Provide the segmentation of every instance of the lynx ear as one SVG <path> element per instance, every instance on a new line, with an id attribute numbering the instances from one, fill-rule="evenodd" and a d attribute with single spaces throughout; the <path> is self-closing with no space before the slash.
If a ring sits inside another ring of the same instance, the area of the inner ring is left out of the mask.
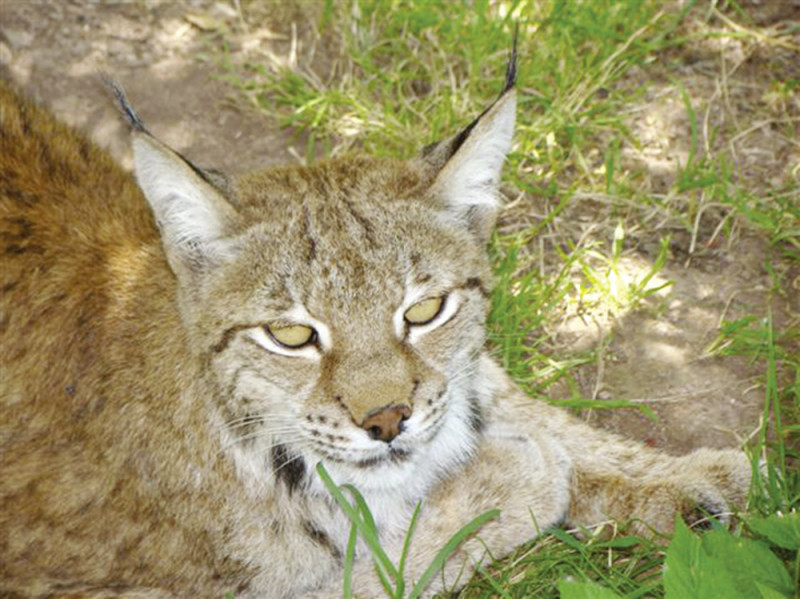
<path id="1" fill-rule="evenodd" d="M 515 122 L 516 104 L 516 93 L 514 88 L 516 52 L 514 50 L 508 69 L 505 89 L 498 100 L 455 137 L 423 150 L 423 160 L 437 172 L 430 190 L 434 196 L 446 206 L 448 213 L 456 217 L 482 240 L 488 239 L 499 205 L 498 189 L 504 160 L 511 146 Z"/>
<path id="2" fill-rule="evenodd" d="M 238 219 L 238 213 L 214 185 L 207 175 L 145 131 L 135 131 L 133 141 L 134 158 L 136 178 L 154 213 L 162 235 L 162 240 L 171 266 L 179 277 L 186 269 L 195 271 L 218 261 L 231 251 L 226 239 L 232 233 Z"/>
<path id="3" fill-rule="evenodd" d="M 105 73 L 102 78 L 115 97 L 120 111 L 132 130 L 136 179 L 153 211 L 162 235 L 162 242 L 172 269 L 180 279 L 186 274 L 191 274 L 223 258 L 232 251 L 232 245 L 225 240 L 233 231 L 238 220 L 237 212 L 219 190 L 226 188 L 227 180 L 219 173 L 202 171 L 150 134 L 130 103 L 121 85 Z"/>

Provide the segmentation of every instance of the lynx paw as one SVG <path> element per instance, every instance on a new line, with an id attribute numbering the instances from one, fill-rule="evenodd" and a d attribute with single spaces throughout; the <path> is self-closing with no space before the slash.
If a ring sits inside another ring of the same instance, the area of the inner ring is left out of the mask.
<path id="1" fill-rule="evenodd" d="M 709 525 L 711 517 L 725 523 L 729 523 L 734 513 L 745 505 L 750 485 L 752 466 L 746 455 L 740 451 L 700 449 L 681 459 L 681 471 L 679 481 L 683 481 L 681 515 L 688 524 L 701 527 Z"/>

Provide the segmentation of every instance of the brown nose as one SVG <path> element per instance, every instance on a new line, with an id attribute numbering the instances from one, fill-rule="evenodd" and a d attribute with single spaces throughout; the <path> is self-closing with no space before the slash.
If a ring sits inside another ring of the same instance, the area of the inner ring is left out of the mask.
<path id="1" fill-rule="evenodd" d="M 411 414 L 411 408 L 403 405 L 391 405 L 379 409 L 369 414 L 360 425 L 369 435 L 373 439 L 388 442 L 392 440 L 399 435 L 403 428 L 403 422 L 409 418 Z"/>

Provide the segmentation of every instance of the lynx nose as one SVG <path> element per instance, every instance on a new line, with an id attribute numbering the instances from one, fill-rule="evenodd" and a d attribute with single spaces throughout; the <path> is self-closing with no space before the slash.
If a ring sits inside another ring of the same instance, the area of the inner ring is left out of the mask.
<path id="1" fill-rule="evenodd" d="M 389 442 L 399 435 L 403 427 L 403 422 L 409 418 L 411 414 L 411 408 L 404 405 L 390 405 L 379 409 L 369 414 L 360 425 L 369 435 L 373 439 Z"/>

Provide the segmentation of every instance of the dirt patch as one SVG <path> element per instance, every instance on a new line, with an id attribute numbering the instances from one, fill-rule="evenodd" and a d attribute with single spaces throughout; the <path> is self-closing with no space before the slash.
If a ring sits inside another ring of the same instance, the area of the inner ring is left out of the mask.
<path id="1" fill-rule="evenodd" d="M 633 410 L 605 410 L 588 415 L 603 426 L 679 453 L 700 446 L 732 446 L 754 437 L 765 401 L 765 363 L 741 356 L 722 356 L 719 350 L 719 328 L 725 323 L 756 315 L 764 326 L 770 314 L 776 335 L 800 325 L 800 281 L 797 263 L 785 258 L 780 244 L 773 244 L 729 204 L 701 193 L 689 193 L 686 198 L 674 197 L 675 182 L 693 158 L 697 164 L 703 155 L 725 156 L 739 192 L 758 197 L 785 190 L 788 204 L 800 205 L 800 96 L 787 92 L 783 84 L 798 80 L 800 60 L 800 3 L 750 3 L 750 22 L 734 36 L 704 36 L 665 55 L 645 73 L 639 67 L 630 70 L 621 85 L 647 88 L 629 125 L 639 143 L 622 145 L 622 168 L 639 173 L 649 193 L 674 210 L 648 215 L 652 228 L 635 231 L 627 240 L 624 264 L 633 279 L 655 260 L 659 237 L 671 235 L 670 258 L 659 279 L 674 282 L 667 296 L 645 309 L 611 318 L 606 315 L 574 315 L 565 322 L 562 344 L 566 347 L 597 347 L 602 361 L 596 366 L 579 368 L 576 374 L 583 396 L 601 399 L 628 399 L 647 404 L 660 418 L 656 423 Z M 572 206 L 562 219 L 575 222 L 615 222 L 607 203 L 590 197 Z M 680 34 L 712 33 L 732 26 L 730 17 L 713 7 L 710 20 L 689 14 Z M 610 240 L 612 233 L 599 227 L 595 234 L 601 239 Z M 685 208 L 686 218 L 676 217 L 674 207 Z M 696 131 L 694 135 L 687 100 L 694 115 Z"/>
<path id="2" fill-rule="evenodd" d="M 236 22 L 237 14 L 228 4 L 210 2 L 170 3 L 44 2 L 4 2 L 0 8 L 0 58 L 14 82 L 51 108 L 59 118 L 84 130 L 129 168 L 132 164 L 127 131 L 97 74 L 104 71 L 122 83 L 147 126 L 168 144 L 201 164 L 235 172 L 292 160 L 290 136 L 254 110 L 250 110 L 223 80 L 215 60 L 215 42 L 220 30 Z M 271 40 L 261 41 L 268 48 Z"/>
<path id="3" fill-rule="evenodd" d="M 23 89 L 49 106 L 60 118 L 83 129 L 129 168 L 131 161 L 127 132 L 96 74 L 102 69 L 123 83 L 143 120 L 164 141 L 200 164 L 235 171 L 297 160 L 292 135 L 248 106 L 237 91 L 222 79 L 217 63 L 221 38 L 226 40 L 232 53 L 291 60 L 306 26 L 296 15 L 281 19 L 277 5 L 239 14 L 238 4 L 211 1 L 111 3 L 87 2 L 4 2 L 0 8 L 0 64 Z M 598 365 L 577 370 L 576 377 L 586 397 L 635 399 L 645 402 L 661 417 L 657 424 L 630 410 L 595 412 L 588 417 L 609 428 L 662 447 L 681 452 L 697 446 L 733 446 L 756 430 L 763 403 L 762 366 L 740 357 L 719 357 L 707 352 L 721 322 L 772 310 L 779 326 L 797 326 L 799 277 L 764 238 L 743 229 L 725 240 L 715 232 L 716 217 L 692 239 L 680 228 L 675 228 L 671 259 L 661 276 L 675 283 L 670 294 L 649 309 L 596 322 L 584 315 L 567 317 L 559 338 L 565 347 L 599 346 L 602 359 Z M 719 42 L 700 47 L 692 54 L 664 58 L 684 61 L 681 79 L 696 107 L 704 133 L 721 131 L 742 176 L 776 186 L 795 180 L 800 159 L 797 126 L 792 130 L 784 116 L 798 114 L 797 98 L 773 89 L 776 70 L 797 70 L 800 58 L 792 48 L 773 49 Z M 661 86 L 651 84 L 640 114 L 631 124 L 642 145 L 623 149 L 627 167 L 647 170 L 654 194 L 669 190 L 688 153 L 689 128 L 682 100 L 666 73 Z M 765 3 L 756 13 L 758 26 L 780 28 L 793 20 L 797 6 L 783 3 L 784 12 L 774 10 L 778 3 Z M 651 262 L 663 228 L 643 233 L 625 256 L 634 269 L 638 259 Z M 775 297 L 765 264 L 772 264 L 793 294 Z M 632 85 L 655 77 L 636 69 L 628 75 Z M 754 105 L 763 116 L 765 103 L 774 117 L 753 123 Z M 724 141 L 706 136 L 699 142 L 711 146 Z"/>

